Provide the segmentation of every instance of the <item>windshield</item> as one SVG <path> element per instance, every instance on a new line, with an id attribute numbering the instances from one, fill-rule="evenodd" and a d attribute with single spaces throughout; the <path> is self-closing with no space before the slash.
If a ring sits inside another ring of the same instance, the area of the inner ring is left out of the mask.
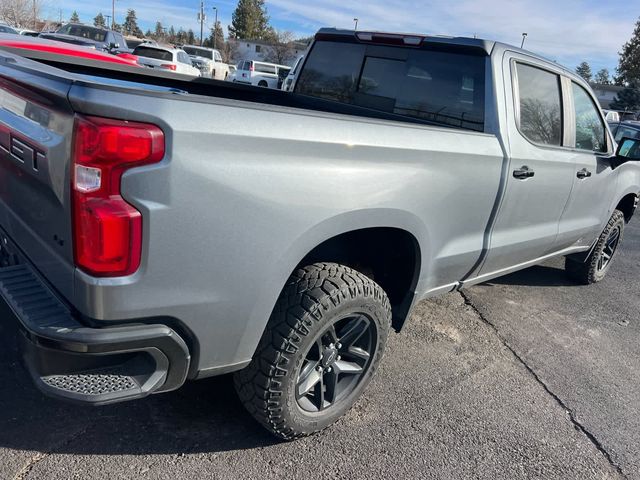
<path id="1" fill-rule="evenodd" d="M 103 30 L 97 28 L 81 25 L 73 24 L 69 24 L 60 28 L 56 33 L 85 38 L 93 41 L 100 42 L 104 42 L 106 38 L 107 32 Z"/>
<path id="2" fill-rule="evenodd" d="M 183 50 L 189 54 L 189 55 L 202 57 L 210 59 L 213 59 L 213 51 L 201 48 L 185 46 L 183 46 Z"/>
<path id="3" fill-rule="evenodd" d="M 173 56 L 172 52 L 145 46 L 139 46 L 134 49 L 133 54 L 138 56 L 160 60 L 165 61 L 173 61 Z"/>

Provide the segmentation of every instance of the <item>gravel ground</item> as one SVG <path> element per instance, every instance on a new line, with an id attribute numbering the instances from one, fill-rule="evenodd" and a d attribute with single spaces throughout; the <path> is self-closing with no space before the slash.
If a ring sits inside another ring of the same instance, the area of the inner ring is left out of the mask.
<path id="1" fill-rule="evenodd" d="M 292 443 L 279 443 L 265 432 L 240 408 L 228 376 L 191 383 L 179 391 L 134 402 L 94 409 L 69 405 L 42 397 L 31 384 L 18 360 L 15 324 L 4 304 L 0 311 L 0 479 L 133 478 L 439 478 L 554 478 L 563 479 L 640 478 L 640 325 L 637 318 L 640 307 L 640 221 L 630 224 L 622 249 L 606 281 L 584 288 L 566 280 L 559 260 L 466 290 L 419 303 L 402 334 L 392 334 L 382 367 L 365 396 L 346 417 L 324 433 Z"/>

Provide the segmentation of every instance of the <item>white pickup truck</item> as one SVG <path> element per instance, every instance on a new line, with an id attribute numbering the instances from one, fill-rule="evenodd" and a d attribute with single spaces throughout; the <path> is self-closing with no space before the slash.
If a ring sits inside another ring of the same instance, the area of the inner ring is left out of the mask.
<path id="1" fill-rule="evenodd" d="M 226 80 L 229 74 L 229 67 L 223 60 L 219 51 L 214 49 L 191 45 L 183 45 L 181 48 L 190 56 L 193 66 L 199 69 L 203 77 L 219 80 Z"/>

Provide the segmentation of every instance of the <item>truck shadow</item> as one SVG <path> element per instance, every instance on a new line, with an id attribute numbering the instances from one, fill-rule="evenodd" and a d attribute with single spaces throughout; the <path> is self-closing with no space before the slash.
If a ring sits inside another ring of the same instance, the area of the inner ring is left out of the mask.
<path id="1" fill-rule="evenodd" d="M 542 287 L 556 287 L 560 286 L 573 287 L 579 286 L 579 284 L 569 278 L 562 267 L 557 260 L 552 264 L 538 265 L 501 277 L 497 278 L 485 283 L 487 285 L 502 285 L 519 286 Z"/>
<path id="2" fill-rule="evenodd" d="M 7 448 L 18 451 L 35 451 L 45 453 L 99 454 L 123 454 L 140 455 L 156 453 L 181 454 L 251 449 L 280 443 L 254 421 L 241 405 L 235 393 L 230 375 L 188 383 L 177 391 L 149 397 L 142 400 L 95 408 L 69 404 L 45 397 L 35 387 L 21 363 L 16 345 L 19 334 L 15 319 L 3 303 L 0 308 L 0 449 Z"/>

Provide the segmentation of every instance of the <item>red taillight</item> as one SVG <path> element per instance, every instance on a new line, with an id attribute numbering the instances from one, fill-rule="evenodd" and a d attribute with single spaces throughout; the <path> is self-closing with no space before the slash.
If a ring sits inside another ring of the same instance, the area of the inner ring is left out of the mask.
<path id="1" fill-rule="evenodd" d="M 162 68 L 174 71 L 176 70 L 177 66 L 176 64 L 162 64 L 161 63 L 160 68 Z"/>
<path id="2" fill-rule="evenodd" d="M 255 67 L 252 61 L 250 64 L 249 70 L 252 72 L 255 70 Z"/>
<path id="3" fill-rule="evenodd" d="M 74 251 L 76 265 L 93 276 L 118 276 L 133 274 L 139 268 L 142 246 L 142 220 L 140 212 L 122 198 L 120 190 L 121 176 L 127 169 L 160 161 L 165 153 L 163 132 L 154 125 L 95 117 L 77 117 L 75 125 L 74 162 L 72 174 Z"/>

